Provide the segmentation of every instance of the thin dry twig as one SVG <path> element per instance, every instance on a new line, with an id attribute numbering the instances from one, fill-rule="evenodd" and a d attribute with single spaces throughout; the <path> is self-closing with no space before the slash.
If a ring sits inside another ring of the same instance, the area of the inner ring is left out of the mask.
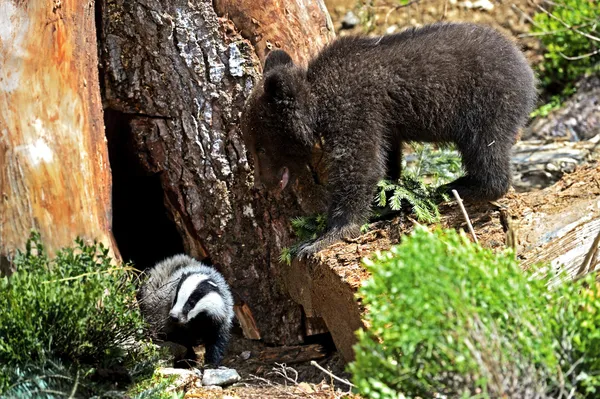
<path id="1" fill-rule="evenodd" d="M 583 276 L 586 269 L 590 266 L 595 269 L 595 265 L 590 265 L 590 261 L 596 258 L 596 254 L 598 251 L 598 246 L 600 243 L 600 229 L 594 240 L 580 267 L 575 276 L 577 278 Z"/>
<path id="2" fill-rule="evenodd" d="M 444 4 L 442 16 L 441 15 L 440 21 L 444 21 L 446 18 L 448 6 L 448 0 L 444 0 Z"/>
<path id="3" fill-rule="evenodd" d="M 315 361 L 313 359 L 310 364 L 331 377 L 332 378 L 351 387 L 355 387 L 356 386 L 347 380 L 336 376 L 332 373 L 321 366 Z"/>
<path id="4" fill-rule="evenodd" d="M 385 26 L 388 26 L 388 21 L 391 14 L 399 9 L 407 7 L 415 3 L 417 3 L 421 0 L 412 0 L 405 4 L 401 4 L 393 7 L 386 13 L 385 22 Z"/>
<path id="5" fill-rule="evenodd" d="M 515 4 L 513 4 L 515 3 L 511 4 L 511 8 L 520 12 L 521 16 L 527 20 L 528 22 L 537 27 L 540 27 L 529 15 Z"/>
<path id="6" fill-rule="evenodd" d="M 548 31 L 522 33 L 516 36 L 519 38 L 534 37 L 535 37 L 551 35 L 567 32 L 572 29 L 566 27 L 565 28 Z M 598 23 L 596 21 L 573 26 L 576 28 L 583 28 L 591 26 L 593 26 Z"/>
<path id="7" fill-rule="evenodd" d="M 465 208 L 461 198 L 456 190 L 452 190 L 452 192 L 462 212 L 464 218 L 467 224 L 469 231 L 473 237 L 475 243 L 478 243 L 478 240 L 474 231 L 472 224 L 468 215 Z"/>
<path id="8" fill-rule="evenodd" d="M 279 376 L 292 383 L 295 385 L 298 385 L 298 373 L 294 368 L 290 367 L 289 367 L 284 363 L 275 363 L 275 365 L 279 368 L 273 367 L 272 369 L 272 373 Z M 294 374 L 294 377 L 292 377 L 288 376 L 288 371 L 293 374 Z"/>
<path id="9" fill-rule="evenodd" d="M 559 52 L 559 55 L 565 59 L 569 60 L 570 61 L 578 60 L 591 57 L 595 55 L 600 53 L 600 49 L 596 49 L 598 50 L 588 53 L 578 56 L 572 57 L 568 56 L 561 52 Z"/>

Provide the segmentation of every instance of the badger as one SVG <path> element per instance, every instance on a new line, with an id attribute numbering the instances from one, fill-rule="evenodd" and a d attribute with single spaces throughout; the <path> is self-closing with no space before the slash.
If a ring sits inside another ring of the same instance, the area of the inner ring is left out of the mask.
<path id="1" fill-rule="evenodd" d="M 151 338 L 157 342 L 172 342 L 183 346 L 187 349 L 183 358 L 176 357 L 176 365 L 181 365 L 185 361 L 196 361 L 196 355 L 192 347 L 201 344 L 205 344 L 205 364 L 219 365 L 222 359 L 229 340 L 233 317 L 233 299 L 228 285 L 222 275 L 213 268 L 182 254 L 165 259 L 146 272 L 148 276 L 138 291 L 138 300 L 141 312 L 149 326 Z"/>

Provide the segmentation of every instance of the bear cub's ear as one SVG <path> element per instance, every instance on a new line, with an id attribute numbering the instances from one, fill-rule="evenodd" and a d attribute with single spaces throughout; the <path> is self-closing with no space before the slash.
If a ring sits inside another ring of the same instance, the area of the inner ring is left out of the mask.
<path id="1" fill-rule="evenodd" d="M 280 66 L 293 66 L 294 64 L 292 59 L 288 53 L 283 50 L 278 49 L 271 51 L 267 54 L 263 70 L 263 75 L 264 75 L 275 67 Z"/>

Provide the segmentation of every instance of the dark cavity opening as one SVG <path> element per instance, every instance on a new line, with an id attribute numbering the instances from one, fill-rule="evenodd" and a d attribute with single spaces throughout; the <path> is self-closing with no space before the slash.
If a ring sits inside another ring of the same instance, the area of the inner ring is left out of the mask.
<path id="1" fill-rule="evenodd" d="M 106 110 L 104 115 L 113 185 L 112 192 L 113 232 L 118 248 L 124 260 L 133 262 L 136 268 L 143 270 L 170 256 L 184 252 L 183 243 L 174 222 L 170 218 L 164 202 L 164 195 L 158 174 L 147 173 L 138 160 L 129 123 L 129 117 L 125 114 L 112 110 Z"/>

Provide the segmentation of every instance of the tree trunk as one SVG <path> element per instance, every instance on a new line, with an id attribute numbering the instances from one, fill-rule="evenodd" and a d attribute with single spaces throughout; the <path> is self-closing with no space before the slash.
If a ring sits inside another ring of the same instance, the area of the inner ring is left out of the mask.
<path id="1" fill-rule="evenodd" d="M 102 4 L 102 50 L 104 94 L 107 107 L 120 113 L 119 117 L 129 122 L 127 127 L 108 134 L 124 134 L 129 129 L 136 152 L 146 172 L 160 176 L 165 202 L 171 218 L 175 222 L 187 253 L 197 258 L 210 260 L 226 277 L 236 295 L 236 313 L 246 336 L 278 344 L 293 344 L 302 342 L 308 326 L 300 306 L 288 294 L 288 269 L 278 261 L 280 250 L 290 242 L 290 217 L 322 208 L 322 203 L 316 201 L 320 188 L 313 185 L 311 179 L 277 199 L 254 190 L 251 169 L 238 126 L 239 116 L 246 98 L 259 76 L 260 62 L 269 46 L 287 48 L 297 60 L 304 61 L 333 36 L 330 20 L 321 1 L 289 0 L 274 3 L 227 0 L 215 1 L 217 11 L 231 15 L 232 21 L 216 14 L 212 1 L 105 0 Z"/>
<path id="2" fill-rule="evenodd" d="M 108 161 L 98 80 L 96 40 L 93 2 L 76 0 L 65 2 L 54 0 L 32 0 L 19 2 L 0 0 L 0 188 L 2 195 L 0 206 L 0 271 L 7 271 L 8 262 L 14 250 L 23 247 L 31 229 L 39 230 L 47 248 L 51 253 L 60 247 L 72 244 L 77 235 L 89 239 L 98 239 L 112 249 L 110 194 L 111 177 Z"/>

